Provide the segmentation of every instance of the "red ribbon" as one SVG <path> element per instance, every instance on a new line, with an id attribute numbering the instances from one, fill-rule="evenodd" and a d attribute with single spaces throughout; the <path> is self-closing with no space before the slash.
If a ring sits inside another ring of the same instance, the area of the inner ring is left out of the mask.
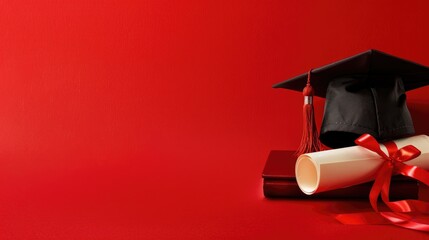
<path id="1" fill-rule="evenodd" d="M 399 149 L 394 142 L 388 142 L 383 144 L 387 149 L 388 155 L 381 150 L 380 145 L 375 138 L 368 134 L 364 134 L 355 141 L 356 144 L 380 155 L 385 161 L 378 171 L 375 181 L 370 192 L 369 198 L 371 205 L 375 212 L 379 214 L 382 218 L 392 224 L 405 228 L 423 231 L 429 231 L 429 203 L 424 201 L 411 199 L 396 201 L 389 201 L 389 191 L 391 176 L 394 174 L 401 174 L 415 179 L 429 186 L 429 172 L 421 168 L 404 164 L 404 162 L 411 160 L 419 156 L 421 153 L 415 146 L 408 145 Z M 342 222 L 348 224 L 367 224 L 372 221 L 367 219 L 369 214 L 359 213 L 357 214 L 347 214 L 336 217 Z M 380 195 L 382 200 L 391 211 L 383 212 L 379 211 L 377 202 Z"/>

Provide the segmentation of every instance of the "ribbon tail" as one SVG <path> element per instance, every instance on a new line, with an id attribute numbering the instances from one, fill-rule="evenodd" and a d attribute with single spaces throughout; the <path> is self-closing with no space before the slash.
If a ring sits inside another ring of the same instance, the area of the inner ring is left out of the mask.
<path id="1" fill-rule="evenodd" d="M 393 224 L 404 228 L 422 231 L 429 232 L 429 216 L 427 215 L 429 207 L 429 203 L 424 201 L 416 200 L 411 199 L 393 202 L 390 202 L 386 194 L 389 190 L 387 185 L 383 183 L 382 192 L 381 192 L 384 203 L 393 211 L 391 212 L 380 212 L 380 215 Z M 409 166 L 400 162 L 397 162 L 395 168 L 400 174 L 413 178 L 420 181 L 428 186 L 429 180 L 429 172 L 421 168 L 414 166 Z"/>
<path id="2" fill-rule="evenodd" d="M 369 224 L 374 225 L 381 225 L 390 224 L 392 223 L 379 214 L 374 212 L 363 212 L 361 213 L 360 213 L 339 214 L 335 216 L 336 220 L 337 220 L 343 224 L 348 225 L 365 225 Z"/>
<path id="3" fill-rule="evenodd" d="M 387 162 L 385 162 L 382 167 L 381 167 L 373 185 L 370 192 L 369 198 L 372 208 L 377 212 L 378 212 L 378 208 L 377 204 L 379 196 L 382 191 L 384 185 L 386 181 L 390 181 L 391 172 L 391 168 Z"/>
<path id="4" fill-rule="evenodd" d="M 429 218 L 421 215 L 396 213 L 392 212 L 381 212 L 380 215 L 382 216 L 393 224 L 401 227 L 409 229 L 422 231 L 429 232 Z"/>

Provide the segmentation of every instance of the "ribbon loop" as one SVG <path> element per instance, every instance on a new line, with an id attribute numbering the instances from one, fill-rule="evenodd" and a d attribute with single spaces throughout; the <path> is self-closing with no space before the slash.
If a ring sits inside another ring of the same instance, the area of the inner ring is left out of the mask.
<path id="1" fill-rule="evenodd" d="M 375 138 L 369 134 L 364 134 L 354 141 L 356 142 L 355 143 L 360 146 L 372 151 L 376 153 L 382 157 L 386 159 L 390 158 L 381 150 L 381 149 L 379 144 Z"/>
<path id="2" fill-rule="evenodd" d="M 389 196 L 390 180 L 392 175 L 396 173 L 413 178 L 429 186 L 429 172 L 416 166 L 410 166 L 403 163 L 416 158 L 421 154 L 420 150 L 410 144 L 399 149 L 394 142 L 388 142 L 384 143 L 388 154 L 382 151 L 380 145 L 375 138 L 368 134 L 364 134 L 355 141 L 356 144 L 378 154 L 385 161 L 378 171 L 373 185 L 371 189 L 369 198 L 372 207 L 376 213 L 392 224 L 406 228 L 423 231 L 429 231 L 429 222 L 425 223 L 417 220 L 421 220 L 416 213 L 425 214 L 429 214 L 429 202 L 412 199 L 396 201 L 390 201 Z M 377 204 L 380 194 L 382 200 L 391 211 L 389 212 L 379 212 Z M 350 220 L 355 222 L 360 217 L 355 215 L 350 217 Z M 342 220 L 347 220 L 347 216 L 342 216 Z"/>
<path id="3" fill-rule="evenodd" d="M 391 156 L 395 161 L 404 162 L 405 162 L 418 157 L 422 153 L 417 148 L 411 145 L 407 145 L 397 151 Z"/>

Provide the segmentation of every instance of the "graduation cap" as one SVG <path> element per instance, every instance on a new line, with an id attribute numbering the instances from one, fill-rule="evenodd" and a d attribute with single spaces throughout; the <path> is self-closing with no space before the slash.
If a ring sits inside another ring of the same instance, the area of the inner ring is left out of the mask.
<path id="1" fill-rule="evenodd" d="M 354 145 L 354 140 L 363 133 L 369 133 L 380 141 L 386 141 L 415 133 L 412 120 L 406 104 L 406 91 L 429 85 L 429 68 L 425 66 L 387 54 L 377 50 L 369 50 L 364 52 L 319 68 L 313 69 L 306 73 L 274 85 L 273 88 L 284 88 L 303 92 L 304 98 L 304 129 L 300 147 L 297 152 L 299 154 L 321 150 L 321 146 L 315 123 L 312 96 L 326 97 L 324 114 L 320 134 L 320 141 L 325 145 L 332 148 L 344 147 Z"/>

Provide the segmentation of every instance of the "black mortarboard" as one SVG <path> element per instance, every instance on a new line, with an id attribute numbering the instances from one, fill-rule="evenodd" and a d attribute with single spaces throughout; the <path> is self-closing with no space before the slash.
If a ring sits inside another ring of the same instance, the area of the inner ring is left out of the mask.
<path id="1" fill-rule="evenodd" d="M 326 98 L 324 115 L 320 133 L 320 141 L 328 147 L 336 148 L 354 145 L 354 140 L 363 133 L 369 133 L 381 141 L 389 140 L 408 135 L 415 134 L 412 120 L 406 104 L 406 91 L 418 88 L 429 84 L 429 68 L 376 50 L 367 51 L 325 66 L 311 70 L 311 79 L 312 93 L 317 96 Z M 301 75 L 274 85 L 273 88 L 283 88 L 300 91 L 308 92 L 306 86 L 310 86 L 310 73 Z"/>

